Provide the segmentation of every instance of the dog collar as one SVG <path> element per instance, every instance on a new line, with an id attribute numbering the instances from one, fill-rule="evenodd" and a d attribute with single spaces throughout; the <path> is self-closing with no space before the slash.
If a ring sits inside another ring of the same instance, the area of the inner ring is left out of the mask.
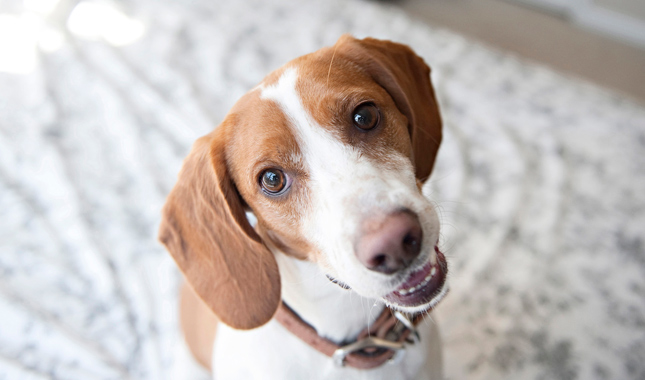
<path id="1" fill-rule="evenodd" d="M 424 317 L 426 313 L 421 313 L 410 319 L 402 313 L 386 307 L 374 323 L 363 330 L 355 341 L 341 346 L 319 335 L 314 328 L 303 320 L 288 306 L 283 301 L 275 314 L 275 319 L 293 334 L 318 351 L 333 359 L 334 363 L 339 366 L 348 366 L 360 369 L 370 369 L 378 367 L 386 363 L 398 363 L 405 353 L 405 344 L 413 344 L 421 341 L 415 327 Z"/>

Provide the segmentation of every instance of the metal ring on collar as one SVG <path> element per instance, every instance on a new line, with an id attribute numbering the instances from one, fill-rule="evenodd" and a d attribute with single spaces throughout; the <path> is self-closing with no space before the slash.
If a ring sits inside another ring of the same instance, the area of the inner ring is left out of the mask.
<path id="1" fill-rule="evenodd" d="M 413 336 L 414 343 L 417 343 L 421 341 L 420 336 L 413 323 L 402 313 L 398 311 L 394 311 L 394 315 L 406 328 L 410 330 L 410 335 Z"/>
<path id="2" fill-rule="evenodd" d="M 337 349 L 333 354 L 333 360 L 336 365 L 342 367 L 345 365 L 345 360 L 348 354 L 367 348 L 383 348 L 395 351 L 395 354 L 390 360 L 390 362 L 398 362 L 402 358 L 405 348 L 403 342 L 394 342 L 374 337 L 368 337 Z"/>

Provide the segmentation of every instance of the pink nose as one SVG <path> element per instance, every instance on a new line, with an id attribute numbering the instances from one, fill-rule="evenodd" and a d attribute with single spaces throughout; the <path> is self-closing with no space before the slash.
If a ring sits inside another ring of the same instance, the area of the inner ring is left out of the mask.
<path id="1" fill-rule="evenodd" d="M 391 274 L 407 267 L 420 253 L 423 235 L 423 231 L 416 215 L 408 211 L 403 211 L 388 215 L 379 226 L 364 234 L 359 240 L 356 249 L 357 258 L 368 269 L 382 273 Z"/>

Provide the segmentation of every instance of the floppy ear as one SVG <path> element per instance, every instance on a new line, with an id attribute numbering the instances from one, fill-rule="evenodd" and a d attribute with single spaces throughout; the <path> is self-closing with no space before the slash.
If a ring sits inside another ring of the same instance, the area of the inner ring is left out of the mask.
<path id="1" fill-rule="evenodd" d="M 224 148 L 226 140 L 221 125 L 216 131 L 197 140 L 183 165 L 177 182 L 168 197 L 162 213 L 162 220 L 159 232 L 159 239 L 166 247 L 195 291 L 212 310 L 222 322 L 236 329 L 252 329 L 270 321 L 280 303 L 280 279 L 277 264 L 274 257 L 247 221 L 240 196 L 227 170 Z"/>
<path id="2" fill-rule="evenodd" d="M 350 58 L 360 63 L 378 84 L 390 94 L 399 109 L 408 118 L 408 128 L 411 139 L 413 155 L 417 180 L 425 181 L 430 176 L 442 136 L 442 124 L 440 114 L 430 79 L 430 70 L 423 60 L 418 56 L 407 46 L 389 41 L 366 38 L 362 40 L 355 39 L 349 35 L 343 35 L 336 44 L 338 52 L 345 51 Z"/>

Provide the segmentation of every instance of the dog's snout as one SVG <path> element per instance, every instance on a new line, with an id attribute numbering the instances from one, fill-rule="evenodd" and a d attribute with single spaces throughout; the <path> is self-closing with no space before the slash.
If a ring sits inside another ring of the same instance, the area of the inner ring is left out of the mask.
<path id="1" fill-rule="evenodd" d="M 420 253 L 423 235 L 423 231 L 416 215 L 410 212 L 404 211 L 391 214 L 384 218 L 379 226 L 368 231 L 359 240 L 356 249 L 356 254 L 360 262 L 368 269 L 382 273 L 391 274 L 407 267 Z"/>

